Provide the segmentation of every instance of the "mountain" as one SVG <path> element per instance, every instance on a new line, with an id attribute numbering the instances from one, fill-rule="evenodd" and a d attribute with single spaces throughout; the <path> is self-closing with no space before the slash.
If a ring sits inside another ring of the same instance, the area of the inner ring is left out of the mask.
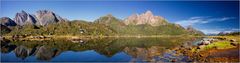
<path id="1" fill-rule="evenodd" d="M 112 15 L 111 14 L 107 14 L 109 15 L 103 16 L 95 20 L 94 23 L 101 24 L 105 25 L 105 26 L 109 27 L 109 29 L 113 30 L 113 32 L 119 33 L 117 32 L 121 31 L 121 29 L 126 25 L 121 21 L 123 20 L 118 19 Z"/>
<path id="2" fill-rule="evenodd" d="M 22 11 L 19 13 L 17 13 L 14 19 L 15 23 L 18 25 L 22 26 L 26 24 L 35 24 L 36 23 L 36 19 L 31 15 L 25 12 L 26 11 Z"/>
<path id="3" fill-rule="evenodd" d="M 167 20 L 160 16 L 154 16 L 152 12 L 148 11 L 140 15 L 134 15 L 130 16 L 124 20 L 119 19 L 110 14 L 101 17 L 97 19 L 93 22 L 89 22 L 81 20 L 77 20 L 69 21 L 55 14 L 54 12 L 46 10 L 40 10 L 33 14 L 29 14 L 24 11 L 20 11 L 22 12 L 16 14 L 16 15 L 13 21 L 9 18 L 5 17 L 1 18 L 1 24 L 4 28 L 2 29 L 7 30 L 6 34 L 11 35 L 17 35 L 15 34 L 22 35 L 103 35 L 107 36 L 112 35 L 140 35 L 203 35 L 203 33 L 191 27 L 190 27 L 186 29 L 181 26 L 181 25 L 168 22 Z M 8 26 L 12 26 L 9 29 Z M 15 26 L 18 25 L 20 26 Z"/>
<path id="4" fill-rule="evenodd" d="M 38 11 L 37 11 L 35 15 L 33 14 L 28 14 L 27 12 L 23 11 L 22 11 L 18 13 L 16 13 L 14 20 L 14 22 L 18 25 L 22 26 L 26 24 L 39 25 L 43 26 L 53 23 L 61 22 L 62 21 L 66 21 L 66 19 L 64 19 L 61 17 L 57 15 L 51 11 L 47 10 L 40 10 Z"/>
<path id="5" fill-rule="evenodd" d="M 123 26 L 124 24 L 125 23 L 121 23 L 121 20 L 114 17 L 113 15 L 109 14 L 105 16 L 103 16 L 95 20 L 94 22 L 99 24 L 103 24 L 109 26 L 114 25 L 118 25 L 120 22 Z"/>
<path id="6" fill-rule="evenodd" d="M 117 33 L 117 35 L 175 35 L 186 34 L 187 32 L 183 27 L 178 24 L 169 23 L 163 18 L 158 17 L 160 16 L 152 16 L 154 15 L 150 12 L 152 11 L 147 11 L 147 12 L 139 16 L 136 16 L 138 15 L 128 17 L 126 20 L 122 20 L 118 19 L 110 14 L 103 16 L 98 19 L 94 21 L 94 23 L 101 24 L 109 27 L 109 29 L 110 29 Z"/>
<path id="7" fill-rule="evenodd" d="M 230 32 L 222 31 L 223 32 L 219 32 L 219 33 L 215 35 L 224 36 L 237 36 L 238 35 L 239 36 L 240 35 L 240 31 L 234 31 Z"/>
<path id="8" fill-rule="evenodd" d="M 61 21 L 65 21 L 59 16 L 55 15 L 56 14 L 51 11 L 45 10 L 41 10 L 37 11 L 37 13 L 35 14 L 37 21 L 37 25 L 41 25 L 44 26 L 51 23 L 56 23 Z"/>
<path id="9" fill-rule="evenodd" d="M 165 25 L 169 23 L 162 17 L 160 16 L 154 16 L 151 11 L 148 11 L 144 13 L 139 15 L 135 14 L 134 14 L 130 16 L 126 19 L 124 21 L 125 24 L 128 25 L 135 25 L 148 24 L 152 26 L 154 26 Z"/>
<path id="10" fill-rule="evenodd" d="M 194 34 L 197 35 L 195 34 L 200 35 L 204 35 L 204 33 L 195 29 L 191 26 L 188 26 L 186 30 L 191 34 Z"/>
<path id="11" fill-rule="evenodd" d="M 11 19 L 7 17 L 2 17 L 1 19 L 0 17 L 0 21 L 2 25 L 7 26 L 16 26 L 16 23 Z"/>

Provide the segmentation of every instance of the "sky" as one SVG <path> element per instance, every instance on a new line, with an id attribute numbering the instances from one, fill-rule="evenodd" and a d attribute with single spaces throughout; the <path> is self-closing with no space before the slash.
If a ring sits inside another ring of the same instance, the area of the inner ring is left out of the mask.
<path id="1" fill-rule="evenodd" d="M 17 0 L 13 0 L 9 1 L 5 0 L 1 0 L 0 15 L 0 17 L 9 17 L 13 19 L 14 18 L 16 13 L 21 11 L 23 10 L 30 14 L 34 14 L 39 10 L 48 10 L 52 11 L 58 15 L 69 20 L 84 20 L 89 21 L 91 22 L 100 17 L 109 14 L 111 14 L 116 17 L 123 20 L 124 19 L 133 14 L 140 14 L 146 12 L 147 10 L 152 11 L 153 14 L 157 16 L 161 16 L 168 20 L 170 23 L 174 23 L 182 25 L 184 27 L 186 27 L 190 25 L 206 34 L 215 34 L 221 32 L 226 32 L 239 31 L 239 1 L 87 1 L 65 0 L 55 1 L 39 0 L 23 0 L 25 1 Z"/>

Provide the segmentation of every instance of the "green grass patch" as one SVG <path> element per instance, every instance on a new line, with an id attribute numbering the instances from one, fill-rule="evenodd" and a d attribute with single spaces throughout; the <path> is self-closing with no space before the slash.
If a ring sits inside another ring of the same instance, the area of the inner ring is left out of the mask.
<path id="1" fill-rule="evenodd" d="M 207 45 L 202 49 L 206 50 L 211 49 L 215 47 L 218 49 L 224 49 L 231 48 L 235 47 L 231 45 L 230 42 L 225 41 L 223 42 L 215 42 L 211 44 Z"/>

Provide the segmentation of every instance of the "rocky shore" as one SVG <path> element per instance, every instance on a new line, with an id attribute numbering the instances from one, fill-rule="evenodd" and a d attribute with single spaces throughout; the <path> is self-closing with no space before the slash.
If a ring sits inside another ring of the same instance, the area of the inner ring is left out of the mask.
<path id="1" fill-rule="evenodd" d="M 230 38 L 222 37 L 208 37 L 204 38 L 197 42 L 191 46 L 182 45 L 179 47 L 177 47 L 173 49 L 170 49 L 176 52 L 175 54 L 178 55 L 183 55 L 188 57 L 189 58 L 185 61 L 192 62 L 239 62 L 239 43 L 240 43 L 238 39 L 236 39 L 237 37 L 234 39 Z M 172 62 L 175 62 L 175 60 L 172 60 Z"/>

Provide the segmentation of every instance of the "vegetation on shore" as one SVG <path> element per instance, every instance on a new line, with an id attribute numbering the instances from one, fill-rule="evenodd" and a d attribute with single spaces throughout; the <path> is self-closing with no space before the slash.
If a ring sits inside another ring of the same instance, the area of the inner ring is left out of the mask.
<path id="1" fill-rule="evenodd" d="M 219 39 L 214 42 L 208 45 L 203 46 L 199 47 L 193 47 L 188 51 L 187 55 L 191 57 L 192 59 L 202 61 L 221 62 L 229 61 L 234 62 L 239 62 L 239 58 L 234 56 L 235 57 L 231 57 L 231 55 L 238 55 L 239 52 L 232 52 L 235 51 L 239 51 L 239 43 L 240 45 L 239 36 L 237 35 L 228 35 L 226 36 L 210 36 L 207 38 L 214 38 Z M 230 56 L 226 56 L 227 53 Z"/>
<path id="2" fill-rule="evenodd" d="M 7 32 L 0 33 L 6 36 L 19 35 L 34 35 L 32 36 L 41 35 L 62 35 L 79 36 L 90 36 L 88 35 L 95 36 L 115 36 L 119 35 L 124 36 L 131 35 L 140 36 L 149 35 L 147 36 L 154 35 L 196 35 L 202 35 L 200 34 L 193 34 L 187 33 L 189 32 L 184 29 L 178 28 L 173 25 L 169 24 L 170 25 L 166 25 L 155 27 L 147 25 L 135 25 L 119 26 L 119 29 L 113 28 L 111 26 L 107 26 L 95 23 L 90 23 L 83 21 L 73 21 L 69 22 L 62 22 L 48 25 L 43 27 L 44 26 L 39 26 L 28 24 L 30 25 L 18 26 L 10 27 L 11 31 L 12 32 L 7 33 Z"/>

